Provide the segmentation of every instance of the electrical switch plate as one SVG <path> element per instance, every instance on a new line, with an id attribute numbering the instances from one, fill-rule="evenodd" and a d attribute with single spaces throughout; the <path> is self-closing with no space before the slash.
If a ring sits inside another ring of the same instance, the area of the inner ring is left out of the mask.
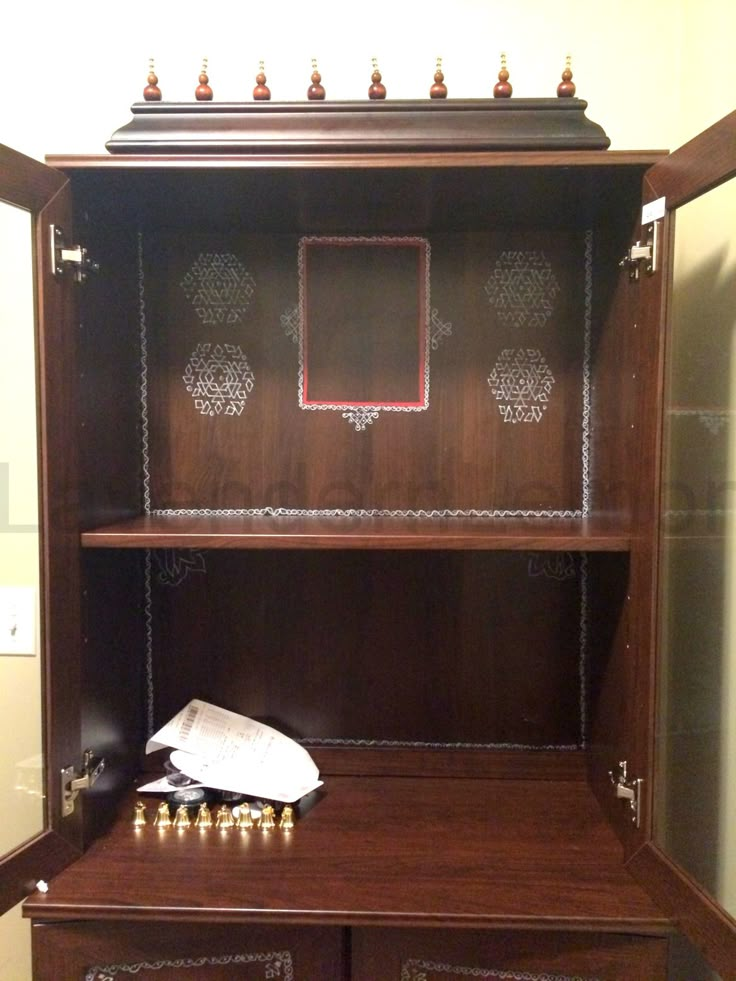
<path id="1" fill-rule="evenodd" d="M 32 586 L 0 586 L 0 655 L 16 655 L 35 656 L 37 652 L 36 637 L 36 589 Z"/>

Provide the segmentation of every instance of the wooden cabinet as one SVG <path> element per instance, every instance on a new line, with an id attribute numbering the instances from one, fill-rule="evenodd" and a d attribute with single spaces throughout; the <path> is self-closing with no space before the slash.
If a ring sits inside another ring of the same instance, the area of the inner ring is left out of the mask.
<path id="1" fill-rule="evenodd" d="M 48 224 L 38 224 L 46 542 L 46 643 L 49 678 L 63 704 L 66 750 L 50 749 L 51 773 L 79 765 L 84 747 L 107 760 L 105 770 L 62 819 L 63 786 L 49 776 L 49 820 L 82 854 L 28 902 L 38 978 L 53 977 L 58 955 L 74 977 L 116 976 L 125 965 L 201 959 L 214 979 L 222 956 L 240 957 L 237 977 L 444 979 L 457 976 L 664 978 L 668 934 L 682 914 L 661 904 L 670 873 L 651 841 L 652 736 L 663 330 L 672 221 L 658 217 L 658 271 L 619 262 L 641 233 L 641 207 L 692 152 L 407 150 L 390 140 L 372 149 L 51 158 L 74 202 L 58 225 L 101 265 L 82 285 L 52 271 Z M 134 831 L 131 820 L 145 737 L 194 696 L 271 722 L 307 745 L 325 778 L 324 791 L 290 834 Z M 725 973 L 735 949 L 731 919 L 717 912 L 709 955 Z M 728 147 L 708 161 L 710 184 L 734 172 L 734 118 L 720 123 Z M 272 951 L 291 951 L 292 975 L 265 962 Z M 681 906 L 697 902 L 684 879 Z"/>

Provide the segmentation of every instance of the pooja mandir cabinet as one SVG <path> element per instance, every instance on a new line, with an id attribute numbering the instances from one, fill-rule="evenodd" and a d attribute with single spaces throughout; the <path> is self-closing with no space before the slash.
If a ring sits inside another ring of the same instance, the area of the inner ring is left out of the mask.
<path id="1" fill-rule="evenodd" d="M 662 400 L 674 209 L 736 171 L 736 119 L 731 116 L 676 153 L 422 145 L 371 132 L 370 145 L 331 143 L 328 113 L 320 141 L 269 146 L 49 158 L 48 168 L 6 151 L 2 194 L 34 212 L 37 259 L 46 708 L 47 830 L 4 863 L 3 889 L 15 898 L 41 877 L 51 884 L 28 898 L 36 978 L 266 978 L 434 981 L 460 977 L 665 978 L 669 937 L 683 928 L 725 977 L 736 976 L 734 922 L 651 841 Z M 193 697 L 264 720 L 305 743 L 325 784 L 290 833 L 133 829 L 146 738 Z M 71 793 L 87 748 L 90 789 Z"/>

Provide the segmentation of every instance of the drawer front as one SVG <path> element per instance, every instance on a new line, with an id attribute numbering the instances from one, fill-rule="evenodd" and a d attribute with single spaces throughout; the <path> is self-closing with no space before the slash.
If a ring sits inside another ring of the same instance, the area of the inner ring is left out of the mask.
<path id="1" fill-rule="evenodd" d="M 667 938 L 587 933 L 524 931 L 406 930 L 366 929 L 353 931 L 351 981 L 493 981 L 497 979 L 527 981 L 651 981 L 667 979 Z"/>
<path id="2" fill-rule="evenodd" d="M 35 924 L 33 932 L 34 981 L 116 981 L 133 977 L 138 981 L 345 981 L 344 932 L 338 928 L 265 928 L 231 925 L 98 923 Z"/>

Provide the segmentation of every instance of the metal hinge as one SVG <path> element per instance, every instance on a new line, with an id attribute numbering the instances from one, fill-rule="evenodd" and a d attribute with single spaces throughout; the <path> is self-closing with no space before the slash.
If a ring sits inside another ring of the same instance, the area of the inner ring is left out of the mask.
<path id="1" fill-rule="evenodd" d="M 84 753 L 81 773 L 77 775 L 73 766 L 66 767 L 61 770 L 61 807 L 62 817 L 68 817 L 74 812 L 76 799 L 80 791 L 90 788 L 94 784 L 105 768 L 106 762 L 104 758 L 94 756 L 92 750 L 88 749 Z"/>
<path id="2" fill-rule="evenodd" d="M 67 246 L 63 230 L 59 225 L 49 225 L 51 238 L 51 272 L 56 277 L 62 277 L 68 269 L 72 269 L 75 281 L 81 283 L 85 282 L 89 272 L 99 272 L 99 264 L 89 257 L 86 249 L 79 245 Z"/>
<path id="3" fill-rule="evenodd" d="M 638 241 L 629 249 L 619 263 L 619 267 L 628 268 L 630 280 L 639 280 L 641 263 L 643 262 L 646 273 L 652 275 L 658 271 L 659 265 L 659 236 L 661 220 L 657 220 L 647 225 L 644 230 L 647 237 L 644 244 Z"/>
<path id="4" fill-rule="evenodd" d="M 615 788 L 616 797 L 623 800 L 628 801 L 632 813 L 630 818 L 635 825 L 639 829 L 641 814 L 641 790 L 643 781 L 641 778 L 629 779 L 627 773 L 627 761 L 619 761 L 616 771 L 609 771 L 609 777 Z"/>

